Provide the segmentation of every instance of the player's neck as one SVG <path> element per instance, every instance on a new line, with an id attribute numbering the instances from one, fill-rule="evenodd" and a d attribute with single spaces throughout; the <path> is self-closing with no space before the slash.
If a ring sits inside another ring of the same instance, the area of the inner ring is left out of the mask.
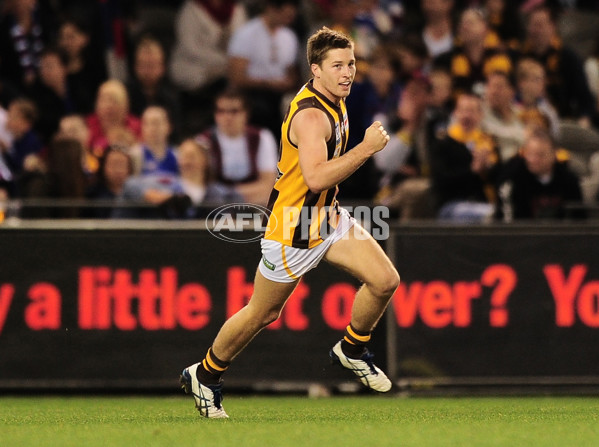
<path id="1" fill-rule="evenodd" d="M 318 78 L 313 78 L 313 86 L 315 90 L 325 97 L 335 105 L 339 105 L 340 102 L 342 98 L 337 96 L 333 94 L 321 84 Z"/>

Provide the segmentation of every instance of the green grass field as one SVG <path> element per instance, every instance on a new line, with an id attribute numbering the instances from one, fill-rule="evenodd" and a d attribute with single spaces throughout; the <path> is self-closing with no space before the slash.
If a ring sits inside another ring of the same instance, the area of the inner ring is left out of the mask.
<path id="1" fill-rule="evenodd" d="M 599 398 L 567 397 L 408 398 L 369 396 L 331 398 L 226 396 L 224 405 L 231 418 L 227 420 L 207 420 L 199 418 L 190 397 L 0 397 L 0 447 L 54 446 L 69 447 L 205 446 L 234 447 L 269 446 L 298 447 L 321 446 L 325 447 L 382 446 L 534 446 L 579 447 L 599 445 Z"/>

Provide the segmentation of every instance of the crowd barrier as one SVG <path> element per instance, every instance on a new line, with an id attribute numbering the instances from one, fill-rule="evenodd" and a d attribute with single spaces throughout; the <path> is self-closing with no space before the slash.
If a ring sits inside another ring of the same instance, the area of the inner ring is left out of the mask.
<path id="1" fill-rule="evenodd" d="M 14 221 L 0 224 L 0 388 L 7 389 L 164 389 L 176 387 L 180 369 L 201 359 L 224 320 L 245 305 L 252 292 L 252 281 L 260 256 L 258 242 L 234 243 L 215 238 L 201 222 L 135 221 Z M 389 238 L 381 242 L 401 274 L 402 282 L 373 337 L 372 350 L 393 381 L 403 388 L 512 384 L 599 385 L 599 251 L 599 226 L 590 224 L 447 226 L 428 224 L 390 225 Z M 227 386 L 260 389 L 300 389 L 316 383 L 331 387 L 348 385 L 352 378 L 329 363 L 328 350 L 339 338 L 349 319 L 352 299 L 360 283 L 325 263 L 306 275 L 290 299 L 280 319 L 263 331 L 227 371 Z"/>

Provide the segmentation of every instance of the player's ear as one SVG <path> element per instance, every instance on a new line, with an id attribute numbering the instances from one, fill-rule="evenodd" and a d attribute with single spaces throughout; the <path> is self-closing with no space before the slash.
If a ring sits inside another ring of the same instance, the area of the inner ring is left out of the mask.
<path id="1" fill-rule="evenodd" d="M 312 74 L 315 78 L 319 78 L 321 69 L 319 65 L 320 64 L 311 64 L 311 70 Z"/>

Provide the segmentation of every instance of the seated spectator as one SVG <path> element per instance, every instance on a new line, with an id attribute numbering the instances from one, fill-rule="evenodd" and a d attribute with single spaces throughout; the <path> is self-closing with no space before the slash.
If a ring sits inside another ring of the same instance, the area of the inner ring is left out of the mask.
<path id="1" fill-rule="evenodd" d="M 0 53 L 1 57 L 0 70 L 0 75 L 10 81 L 23 91 L 32 86 L 36 80 L 40 54 L 44 47 L 49 29 L 45 29 L 42 14 L 40 14 L 37 0 L 7 0 L 4 5 L 4 14 L 0 22 Z"/>
<path id="2" fill-rule="evenodd" d="M 451 118 L 451 114 L 454 108 L 453 81 L 450 72 L 441 68 L 435 68 L 429 73 L 428 78 L 431 86 L 425 115 L 425 132 L 423 145 L 427 148 L 432 146 L 445 137 L 447 133 L 447 129 Z M 425 171 L 430 173 L 430 169 L 426 168 Z"/>
<path id="3" fill-rule="evenodd" d="M 424 42 L 431 57 L 434 58 L 453 49 L 454 37 L 453 33 L 454 29 L 453 15 L 454 7 L 454 0 L 421 0 L 421 10 L 424 21 L 421 33 Z"/>
<path id="4" fill-rule="evenodd" d="M 520 219 L 554 219 L 570 217 L 584 217 L 585 213 L 580 211 L 568 212 L 567 205 L 571 203 L 582 203 L 582 194 L 578 177 L 568 168 L 567 164 L 558 161 L 556 155 L 556 148 L 553 138 L 545 129 L 535 128 L 530 131 L 522 148 L 521 155 L 516 155 L 503 167 L 500 180 L 497 216 L 505 221 L 510 221 Z"/>
<path id="5" fill-rule="evenodd" d="M 90 130 L 90 145 L 94 153 L 101 157 L 106 147 L 112 144 L 121 144 L 127 146 L 135 141 L 139 140 L 141 127 L 139 118 L 129 113 L 129 98 L 125 87 L 122 82 L 115 79 L 111 79 L 103 83 L 98 90 L 95 108 L 95 112 L 87 117 L 87 124 Z"/>
<path id="6" fill-rule="evenodd" d="M 175 149 L 169 145 L 169 137 L 171 130 L 171 125 L 167 112 L 163 107 L 157 106 L 150 106 L 143 113 L 141 120 L 141 140 L 139 145 L 132 149 L 135 174 L 140 173 L 144 175 L 159 172 L 166 172 L 174 174 L 178 174 L 179 172 Z"/>
<path id="7" fill-rule="evenodd" d="M 227 51 L 231 37 L 241 26 L 247 22 L 246 3 L 235 0 L 185 0 L 179 8 L 175 23 L 175 44 L 171 53 L 169 72 L 173 82 L 183 93 L 180 99 L 181 107 L 184 112 L 184 119 L 181 123 L 181 132 L 187 135 L 197 133 L 211 124 L 212 115 L 209 105 L 213 104 L 215 96 L 226 88 L 228 81 L 228 58 Z"/>
<path id="8" fill-rule="evenodd" d="M 137 116 L 141 116 L 148 106 L 155 105 L 163 107 L 168 113 L 171 122 L 178 126 L 180 119 L 180 112 L 178 92 L 165 75 L 166 69 L 166 57 L 162 45 L 155 39 L 148 37 L 143 37 L 137 45 L 135 51 L 132 76 L 127 84 L 131 113 Z"/>
<path id="9" fill-rule="evenodd" d="M 208 148 L 214 161 L 216 177 L 219 182 L 233 186 L 246 202 L 266 205 L 276 177 L 278 154 L 278 146 L 271 132 L 265 128 L 257 128 L 249 125 L 249 108 L 244 95 L 235 90 L 227 90 L 216 97 L 214 113 L 215 126 L 200 134 L 196 139 L 200 144 Z"/>
<path id="10" fill-rule="evenodd" d="M 293 92 L 298 86 L 298 59 L 299 41 L 294 31 L 289 26 L 296 19 L 298 0 L 266 0 L 263 12 L 242 26 L 232 35 L 228 50 L 229 64 L 228 72 L 230 85 L 243 90 L 247 95 L 252 108 L 251 113 L 252 124 L 269 129 L 278 139 L 282 120 L 282 99 L 285 94 Z"/>
<path id="11" fill-rule="evenodd" d="M 46 167 L 40 166 L 35 169 L 28 169 L 19 181 L 20 185 L 19 189 L 21 197 L 36 198 L 77 199 L 84 199 L 87 179 L 82 168 L 83 149 L 77 140 L 58 137 L 52 141 L 49 148 Z M 71 207 L 61 207 L 27 212 L 23 211 L 23 217 L 38 217 L 71 218 L 81 217 L 84 212 L 77 206 Z"/>
<path id="12" fill-rule="evenodd" d="M 31 155 L 40 153 L 43 146 L 40 138 L 34 129 L 34 125 L 37 119 L 37 108 L 33 102 L 24 98 L 18 98 L 11 102 L 8 108 L 6 127 L 12 136 L 12 145 L 3 149 L 5 163 L 9 167 L 14 179 L 18 178 L 24 171 L 24 164 L 27 157 Z"/>
<path id="13" fill-rule="evenodd" d="M 401 88 L 398 76 L 399 66 L 399 61 L 392 45 L 380 45 L 373 50 L 367 71 L 362 81 L 354 81 L 352 88 L 352 94 L 347 97 L 346 101 L 348 118 L 351 125 L 347 146 L 350 150 L 362 141 L 365 131 L 373 123 L 375 115 L 380 115 L 388 125 L 395 121 Z M 351 176 L 345 181 L 340 189 L 340 197 L 352 199 L 372 199 L 378 189 L 378 181 L 373 160 L 369 159 Z"/>
<path id="14" fill-rule="evenodd" d="M 428 80 L 422 77 L 416 77 L 407 83 L 401 94 L 396 113 L 399 120 L 398 126 L 386 124 L 384 119 L 375 118 L 380 120 L 386 128 L 391 130 L 389 142 L 384 151 L 377 152 L 374 156 L 374 161 L 378 170 L 383 174 L 379 184 L 381 188 L 376 198 L 377 202 L 397 210 L 402 221 L 418 218 L 431 217 L 430 202 L 428 195 L 430 184 L 428 176 L 428 159 L 422 139 L 425 123 L 425 114 L 430 87 Z"/>
<path id="15" fill-rule="evenodd" d="M 314 30 L 318 29 L 322 26 L 326 26 L 336 31 L 338 31 L 352 37 L 354 41 L 354 54 L 356 58 L 356 69 L 355 81 L 359 82 L 363 80 L 363 77 L 368 70 L 368 62 L 374 49 L 381 42 L 374 29 L 365 27 L 360 25 L 357 20 L 361 7 L 361 2 L 357 2 L 352 0 L 331 0 L 326 11 L 330 14 L 323 22 L 316 26 Z M 300 68 L 307 71 L 302 73 L 302 78 L 312 77 L 308 67 L 304 65 Z"/>
<path id="16" fill-rule="evenodd" d="M 0 202 L 9 198 L 9 191 L 12 191 L 13 185 L 13 178 L 12 171 L 8 164 L 5 153 L 8 148 L 12 145 L 12 140 L 13 138 L 11 132 L 6 128 L 7 116 L 8 114 L 6 110 L 0 106 Z"/>
<path id="17" fill-rule="evenodd" d="M 93 111 L 96 91 L 107 78 L 104 54 L 100 51 L 94 53 L 92 49 L 90 31 L 82 22 L 72 18 L 67 18 L 61 24 L 58 31 L 58 46 L 67 55 L 67 78 L 71 94 L 76 101 L 76 113 L 87 114 Z"/>
<path id="18" fill-rule="evenodd" d="M 497 34 L 490 30 L 487 22 L 481 11 L 474 8 L 468 8 L 460 15 L 456 44 L 452 50 L 439 56 L 434 60 L 433 64 L 447 69 L 451 72 L 456 93 L 475 91 L 479 96 L 483 93 L 486 76 L 492 72 L 497 71 L 512 72 L 512 63 L 510 57 L 505 51 Z"/>
<path id="19" fill-rule="evenodd" d="M 56 48 L 46 47 L 40 57 L 39 77 L 31 91 L 30 97 L 37 104 L 39 112 L 39 118 L 36 127 L 43 139 L 44 143 L 48 144 L 58 129 L 60 119 L 67 114 L 75 113 L 76 108 L 75 103 L 77 99 L 73 97 L 67 82 L 66 59 L 65 54 Z"/>
<path id="20" fill-rule="evenodd" d="M 93 200 L 114 200 L 116 205 L 116 200 L 122 196 L 124 192 L 124 186 L 126 182 L 133 174 L 133 163 L 131 158 L 127 152 L 118 146 L 110 146 L 105 152 L 100 161 L 96 182 L 86 191 L 86 197 Z M 113 207 L 103 207 L 97 208 L 93 207 L 87 214 L 89 217 L 100 218 L 107 218 L 112 216 L 113 212 Z"/>
<path id="21" fill-rule="evenodd" d="M 231 34 L 247 21 L 247 16 L 243 3 L 232 0 L 185 0 L 179 10 L 175 22 L 176 34 L 176 42 L 172 54 L 170 69 L 170 75 L 176 85 L 181 89 L 187 92 L 196 92 L 201 89 L 212 90 L 216 87 L 221 87 L 226 83 L 228 62 L 227 55 L 227 48 Z"/>
<path id="22" fill-rule="evenodd" d="M 239 202 L 243 200 L 235 191 L 228 187 L 213 181 L 208 151 L 194 140 L 187 139 L 178 147 L 180 176 L 167 173 L 158 173 L 134 177 L 126 182 L 123 194 L 123 201 L 130 203 L 143 203 L 156 206 L 152 208 L 135 212 L 131 210 L 122 210 L 117 217 L 154 217 L 177 218 L 194 218 L 201 217 L 207 214 L 204 208 L 217 206 L 221 204 Z"/>
<path id="23" fill-rule="evenodd" d="M 545 70 L 542 64 L 536 60 L 531 58 L 524 58 L 519 60 L 516 69 L 516 81 L 517 91 L 516 98 L 520 111 L 522 119 L 531 117 L 535 115 L 544 117 L 549 121 L 550 129 L 553 138 L 558 138 L 560 130 L 560 120 L 557 112 L 547 97 L 546 90 L 546 75 Z"/>
<path id="24" fill-rule="evenodd" d="M 393 30 L 393 23 L 391 15 L 383 3 L 377 0 L 362 0 L 357 2 L 357 10 L 353 22 L 352 32 L 350 35 L 357 36 L 361 36 L 355 44 L 354 51 L 356 55 L 365 59 L 371 59 L 373 50 L 383 41 L 391 39 L 391 35 Z M 363 45 L 367 35 L 371 46 Z"/>
<path id="25" fill-rule="evenodd" d="M 70 138 L 79 141 L 84 150 L 82 165 L 87 177 L 91 179 L 97 172 L 99 168 L 99 156 L 94 153 L 89 145 L 90 133 L 84 117 L 80 115 L 72 114 L 74 115 L 67 115 L 60 120 L 58 134 L 65 138 Z"/>
<path id="26" fill-rule="evenodd" d="M 428 50 L 421 38 L 415 34 L 407 35 L 397 41 L 397 53 L 400 64 L 399 79 L 402 85 L 410 81 L 412 77 L 415 73 L 429 73 L 431 66 L 431 58 L 429 57 Z"/>
<path id="27" fill-rule="evenodd" d="M 492 72 L 487 79 L 483 107 L 483 116 L 482 127 L 483 131 L 492 136 L 495 140 L 497 144 L 501 160 L 507 160 L 516 154 L 524 141 L 524 136 L 525 126 L 520 117 L 520 113 L 514 102 L 515 92 L 515 88 L 511 77 L 504 72 Z"/>
<path id="28" fill-rule="evenodd" d="M 597 128 L 599 128 L 599 32 L 595 41 L 591 52 L 584 62 L 584 68 L 591 93 L 593 94 L 595 107 L 595 119 L 593 124 Z"/>
<path id="29" fill-rule="evenodd" d="M 442 220 L 461 222 L 482 222 L 492 217 L 496 198 L 495 184 L 498 166 L 499 156 L 492 137 L 481 130 L 482 106 L 480 98 L 472 94 L 461 94 L 457 99 L 454 114 L 455 122 L 449 126 L 447 136 L 431 148 L 430 160 L 434 195 L 438 202 L 439 210 L 438 217 Z"/>
<path id="30" fill-rule="evenodd" d="M 488 18 L 488 22 L 490 27 L 509 48 L 517 48 L 522 37 L 521 22 L 516 2 L 505 0 L 484 0 L 484 8 Z"/>
<path id="31" fill-rule="evenodd" d="M 530 57 L 539 61 L 545 68 L 547 79 L 547 92 L 552 104 L 556 107 L 560 118 L 568 118 L 577 119 L 580 125 L 588 128 L 591 124 L 595 109 L 581 60 L 573 50 L 563 45 L 557 30 L 556 16 L 549 7 L 541 5 L 531 9 L 526 18 L 526 37 L 520 52 L 521 57 Z"/>

